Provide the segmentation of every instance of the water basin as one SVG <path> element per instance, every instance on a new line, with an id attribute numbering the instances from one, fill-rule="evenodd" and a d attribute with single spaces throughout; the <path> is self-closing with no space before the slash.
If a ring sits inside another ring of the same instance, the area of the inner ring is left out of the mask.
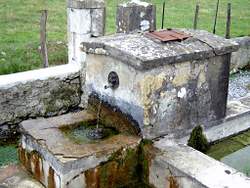
<path id="1" fill-rule="evenodd" d="M 113 136 L 118 134 L 119 132 L 112 127 L 105 127 L 105 126 L 101 124 L 97 125 L 99 126 L 99 130 L 102 130 L 102 133 L 101 138 L 97 138 L 97 139 L 90 138 L 89 134 L 94 132 L 96 129 L 96 123 L 82 122 L 80 123 L 72 126 L 68 126 L 60 128 L 64 136 L 68 138 L 75 143 L 79 144 L 96 143 L 104 139 L 109 138 Z"/>
<path id="2" fill-rule="evenodd" d="M 244 173 L 245 174 L 249 177 L 250 177 L 250 146 L 248 146 L 235 152 L 222 158 L 221 161 L 222 162 L 234 168 L 239 171 Z"/>
<path id="3" fill-rule="evenodd" d="M 209 150 L 206 154 L 215 159 L 218 160 L 239 171 L 250 177 L 250 130 L 247 131 L 242 133 L 238 135 L 228 138 L 225 139 L 217 143 L 213 144 Z"/>

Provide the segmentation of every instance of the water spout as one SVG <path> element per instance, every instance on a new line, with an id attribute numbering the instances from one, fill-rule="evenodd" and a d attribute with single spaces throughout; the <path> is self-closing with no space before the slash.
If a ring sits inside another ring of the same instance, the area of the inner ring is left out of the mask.
<path id="1" fill-rule="evenodd" d="M 117 89 L 119 86 L 119 78 L 117 73 L 113 71 L 109 73 L 108 78 L 108 85 L 106 85 L 105 84 L 104 89 L 109 89 L 107 88 L 113 89 Z"/>
<path id="2" fill-rule="evenodd" d="M 102 95 L 100 95 L 100 98 L 99 103 L 97 109 L 97 119 L 96 126 L 95 128 L 88 131 L 87 136 L 90 139 L 94 140 L 101 139 L 105 137 L 104 130 L 104 129 L 100 127 L 100 117 L 101 113 L 102 101 Z"/>
<path id="3" fill-rule="evenodd" d="M 112 85 L 108 84 L 110 85 L 105 85 L 104 88 L 105 90 L 109 88 L 112 88 Z"/>

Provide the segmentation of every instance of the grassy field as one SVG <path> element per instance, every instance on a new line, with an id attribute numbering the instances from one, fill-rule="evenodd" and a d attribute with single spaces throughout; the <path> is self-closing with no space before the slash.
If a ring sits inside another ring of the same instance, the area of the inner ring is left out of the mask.
<path id="1" fill-rule="evenodd" d="M 40 10 L 47 9 L 49 13 L 47 26 L 48 36 L 49 62 L 51 66 L 54 65 L 66 63 L 67 59 L 66 16 L 66 0 L 0 0 L 0 75 L 34 69 L 41 67 L 41 59 L 39 51 L 39 28 Z M 166 8 L 165 27 L 184 27 L 191 28 L 192 24 L 195 5 L 197 1 L 193 0 L 166 0 Z M 237 36 L 250 35 L 250 4 L 249 0 L 232 0 L 232 36 Z M 199 28 L 211 31 L 215 10 L 216 0 L 200 0 L 201 12 L 200 10 Z M 122 1 L 116 0 L 107 0 L 107 28 L 106 30 L 108 34 L 115 32 L 115 22 L 116 6 Z M 218 35 L 224 35 L 225 26 L 226 10 L 227 0 L 221 0 L 217 31 Z M 161 22 L 161 8 L 163 0 L 154 0 L 150 1 L 157 5 L 157 25 L 159 29 Z"/>

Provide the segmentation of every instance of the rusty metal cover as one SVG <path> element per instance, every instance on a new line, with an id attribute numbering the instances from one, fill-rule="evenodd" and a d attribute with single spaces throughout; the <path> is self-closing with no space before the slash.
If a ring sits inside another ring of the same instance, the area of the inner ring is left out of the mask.
<path id="1" fill-rule="evenodd" d="M 173 30 L 160 30 L 162 31 L 157 31 L 145 33 L 147 34 L 145 35 L 159 40 L 162 42 L 175 41 L 181 41 L 186 39 L 190 37 L 191 37 L 191 36 L 182 32 L 177 31 Z"/>

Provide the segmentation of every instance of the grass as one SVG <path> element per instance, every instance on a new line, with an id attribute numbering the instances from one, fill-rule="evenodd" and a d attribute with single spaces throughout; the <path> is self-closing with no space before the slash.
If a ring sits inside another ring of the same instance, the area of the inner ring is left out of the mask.
<path id="1" fill-rule="evenodd" d="M 56 0 L 1 0 L 0 13 L 0 75 L 40 68 L 42 64 L 39 49 L 39 28 L 40 10 L 48 9 L 48 22 L 47 26 L 48 38 L 49 62 L 51 66 L 59 64 L 67 63 L 67 44 L 66 27 L 66 1 Z M 166 8 L 165 27 L 184 27 L 191 28 L 196 0 L 166 0 Z M 232 3 L 232 36 L 237 36 L 250 35 L 250 5 L 249 0 L 234 0 Z M 208 0 L 200 0 L 200 4 L 201 8 L 200 13 L 200 17 L 198 27 L 212 32 L 212 26 L 215 10 L 216 0 L 206 1 Z M 107 4 L 107 33 L 115 33 L 115 22 L 116 6 L 122 1 L 118 0 L 106 0 Z M 226 8 L 227 0 L 221 0 L 220 10 L 218 20 L 217 34 L 224 36 L 226 12 Z M 161 8 L 163 0 L 152 0 L 157 6 L 157 27 L 159 28 L 161 24 Z"/>

